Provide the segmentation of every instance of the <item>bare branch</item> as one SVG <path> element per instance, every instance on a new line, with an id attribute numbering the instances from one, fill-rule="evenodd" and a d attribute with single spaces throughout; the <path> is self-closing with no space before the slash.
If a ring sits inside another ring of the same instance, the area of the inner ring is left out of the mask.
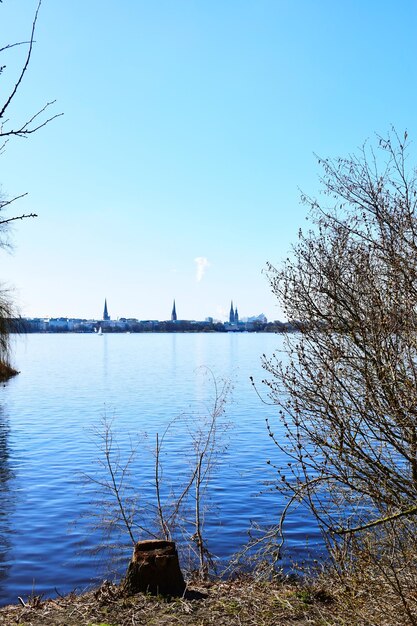
<path id="1" fill-rule="evenodd" d="M 25 193 L 18 196 L 13 197 L 12 199 L 0 200 L 0 210 L 2 210 L 7 206 L 8 206 L 17 200 L 18 200 L 28 195 L 29 194 Z"/>
<path id="2" fill-rule="evenodd" d="M 0 220 L 0 225 L 4 225 L 16 220 L 20 220 L 28 218 L 34 218 L 38 217 L 38 215 L 34 213 L 29 213 L 31 214 L 24 214 L 10 218 L 2 220 Z"/>
<path id="3" fill-rule="evenodd" d="M 50 117 L 39 124 L 31 128 L 28 126 L 50 106 L 56 102 L 55 100 L 45 104 L 45 106 L 41 109 L 20 127 L 16 129 L 7 131 L 0 130 L 0 137 L 15 136 L 24 137 L 34 133 L 48 124 L 53 120 L 63 115 L 63 113 L 56 114 Z"/>
<path id="4" fill-rule="evenodd" d="M 20 42 L 12 43 L 14 44 L 9 44 L 1 48 L 0 49 L 0 53 L 4 51 L 12 48 L 16 46 L 27 45 L 31 43 L 30 40 L 28 41 Z"/>
<path id="5" fill-rule="evenodd" d="M 3 117 L 18 89 L 28 68 L 32 52 L 33 45 L 34 41 L 34 36 L 38 15 L 42 0 L 39 0 L 35 14 L 32 24 L 32 29 L 30 38 L 28 51 L 25 62 L 22 69 L 17 81 L 14 87 L 9 96 L 0 110 L 0 119 Z"/>
<path id="6" fill-rule="evenodd" d="M 343 535 L 356 533 L 361 531 L 370 529 L 383 524 L 400 519 L 400 518 L 415 515 L 417 514 L 417 506 L 413 506 L 408 509 L 373 521 L 363 525 L 358 526 L 353 528 L 341 529 L 330 529 L 334 534 Z"/>

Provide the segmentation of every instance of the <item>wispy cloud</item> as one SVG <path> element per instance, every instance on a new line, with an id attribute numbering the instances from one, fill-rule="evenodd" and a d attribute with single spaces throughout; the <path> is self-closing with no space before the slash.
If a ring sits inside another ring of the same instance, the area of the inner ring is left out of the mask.
<path id="1" fill-rule="evenodd" d="M 205 257 L 196 257 L 194 260 L 196 264 L 196 278 L 197 282 L 201 281 L 204 275 L 206 270 L 210 265 L 209 260 Z"/>

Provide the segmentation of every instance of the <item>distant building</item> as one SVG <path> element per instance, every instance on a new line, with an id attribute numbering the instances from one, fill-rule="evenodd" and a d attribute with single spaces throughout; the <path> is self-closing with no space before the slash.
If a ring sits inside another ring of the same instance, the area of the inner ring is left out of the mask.
<path id="1" fill-rule="evenodd" d="M 233 305 L 233 301 L 231 301 L 231 304 L 229 316 L 229 322 L 230 324 L 234 324 L 235 322 L 235 314 Z"/>
<path id="2" fill-rule="evenodd" d="M 262 313 L 257 316 L 252 316 L 245 319 L 245 317 L 243 321 L 251 323 L 256 322 L 258 322 L 266 324 L 268 321 L 266 317 L 263 313 Z"/>
<path id="3" fill-rule="evenodd" d="M 171 321 L 177 321 L 176 304 L 174 298 L 173 305 L 171 316 Z"/>
<path id="4" fill-rule="evenodd" d="M 63 332 L 68 331 L 68 318 L 50 318 L 49 321 L 48 326 L 48 330 L 54 332 Z"/>
<path id="5" fill-rule="evenodd" d="M 237 306 L 235 309 L 231 300 L 231 304 L 229 316 L 229 324 L 233 325 L 237 325 L 239 322 L 239 316 Z"/>
<path id="6" fill-rule="evenodd" d="M 103 321 L 110 321 L 110 317 L 108 313 L 107 302 L 106 298 L 105 300 L 104 307 L 103 317 Z"/>

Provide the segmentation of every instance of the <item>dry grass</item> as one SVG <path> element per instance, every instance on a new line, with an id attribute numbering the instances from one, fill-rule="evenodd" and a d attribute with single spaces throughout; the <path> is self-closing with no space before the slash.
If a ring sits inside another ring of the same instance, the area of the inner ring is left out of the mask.
<path id="1" fill-rule="evenodd" d="M 344 623 L 332 618 L 331 613 L 332 600 L 321 590 L 310 590 L 295 584 L 260 583 L 248 578 L 232 581 L 201 585 L 188 588 L 183 598 L 168 600 L 141 594 L 131 597 L 122 597 L 117 587 L 105 582 L 98 590 L 79 596 L 72 595 L 53 600 L 34 598 L 24 606 L 11 606 L 0 609 L 0 625 L 39 626 L 114 626 L 157 625 L 230 626 L 237 625 L 264 626 L 305 625 L 314 624 L 327 625 Z"/>
<path id="2" fill-rule="evenodd" d="M 169 626 L 309 626 L 407 626 L 415 624 L 413 615 L 407 613 L 383 576 L 379 576 L 374 570 L 363 572 L 362 578 L 356 574 L 344 579 L 343 585 L 329 572 L 320 575 L 310 582 L 259 582 L 247 576 L 228 581 L 190 585 L 182 598 L 168 599 L 140 594 L 129 597 L 122 596 L 118 587 L 106 582 L 98 589 L 79 596 L 72 594 L 62 598 L 45 600 L 39 597 L 32 598 L 24 604 L 0 608 L 0 626 L 150 626 L 154 625 Z M 417 607 L 417 591 L 415 587 L 410 592 Z"/>

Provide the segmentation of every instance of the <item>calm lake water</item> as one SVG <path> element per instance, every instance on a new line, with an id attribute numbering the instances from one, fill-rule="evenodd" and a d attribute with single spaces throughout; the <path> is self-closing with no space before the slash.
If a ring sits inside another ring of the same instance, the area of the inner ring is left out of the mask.
<path id="1" fill-rule="evenodd" d="M 278 495 L 264 485 L 275 477 L 266 460 L 280 463 L 279 453 L 266 433 L 265 418 L 275 420 L 274 432 L 279 434 L 275 408 L 262 403 L 250 384 L 249 376 L 254 376 L 262 393 L 267 394 L 260 381 L 265 376 L 260 360 L 262 354 L 270 355 L 282 346 L 282 336 L 271 334 L 200 334 L 30 335 L 16 339 L 14 363 L 22 373 L 0 389 L 0 603 L 4 605 L 32 593 L 49 595 L 83 590 L 106 575 L 109 555 L 94 556 L 95 548 L 107 544 L 104 530 L 93 526 L 103 511 L 92 483 L 84 481 L 83 474 L 98 476 L 98 437 L 93 432 L 105 416 L 113 419 L 113 429 L 123 461 L 130 449 L 131 440 L 141 448 L 132 466 L 135 484 L 146 502 L 152 498 L 153 450 L 156 432 L 161 433 L 173 419 L 178 418 L 165 439 L 162 457 L 165 490 L 188 470 L 192 454 L 192 446 L 180 415 L 206 415 L 213 401 L 213 386 L 199 368 L 208 366 L 217 378 L 231 379 L 234 388 L 226 406 L 225 420 L 231 424 L 223 443 L 229 444 L 210 485 L 211 505 L 206 514 L 206 527 L 211 551 L 223 562 L 247 542 L 247 530 L 252 522 L 267 524 L 276 522 L 283 504 Z M 317 539 L 316 531 L 309 519 L 296 510 L 288 520 L 289 546 L 304 548 L 308 534 L 310 547 Z M 116 572 L 124 573 L 132 548 L 127 544 L 126 549 L 117 551 Z"/>

